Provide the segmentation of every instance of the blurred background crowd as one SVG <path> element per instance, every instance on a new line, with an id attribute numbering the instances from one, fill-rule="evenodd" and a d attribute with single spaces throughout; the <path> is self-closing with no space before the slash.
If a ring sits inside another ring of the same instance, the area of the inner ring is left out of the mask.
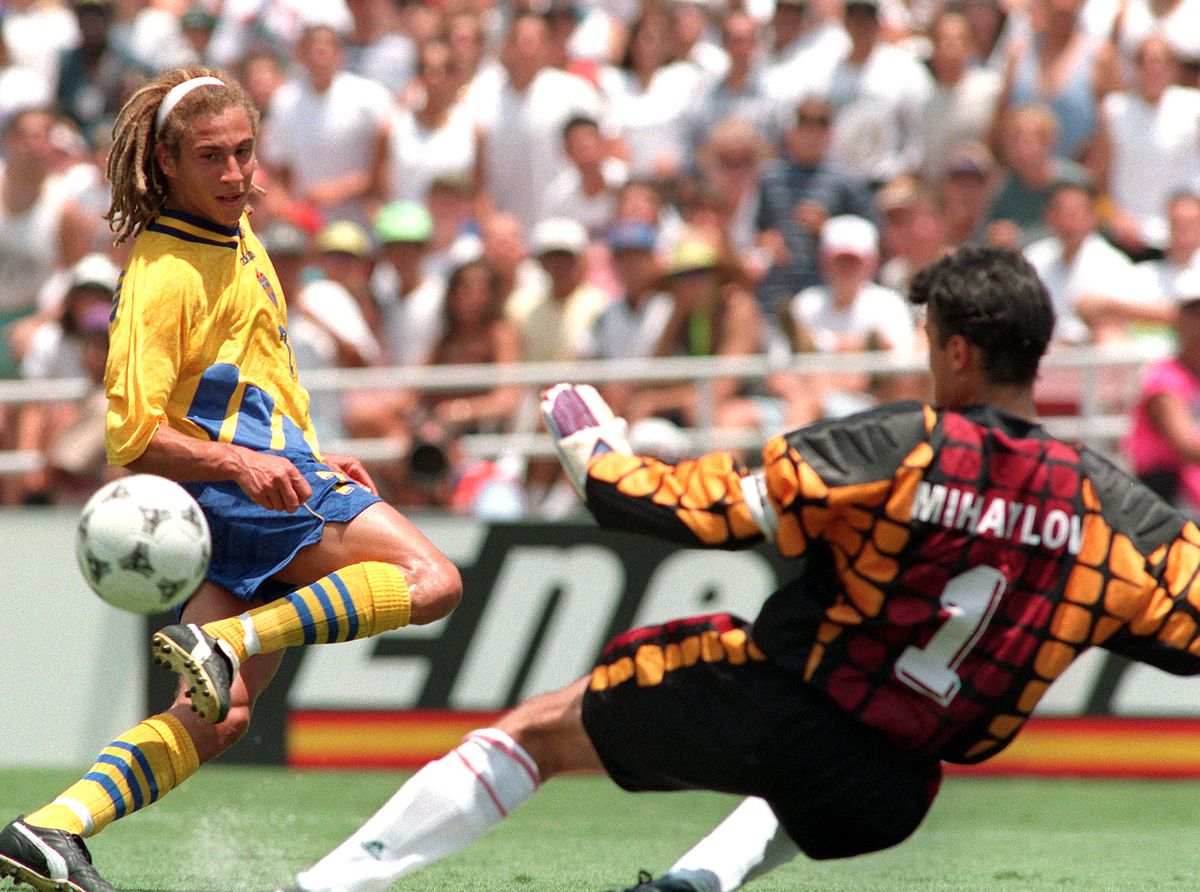
<path id="1" fill-rule="evenodd" d="M 290 338 L 303 370 L 759 354 L 778 358 L 779 373 L 715 381 L 706 398 L 712 425 L 773 432 L 896 397 L 924 396 L 924 376 L 789 372 L 786 361 L 798 352 L 920 351 L 925 331 L 903 297 L 912 273 L 950 248 L 974 242 L 1022 249 L 1046 282 L 1058 312 L 1056 340 L 1065 345 L 1161 342 L 1165 351 L 1130 398 L 1126 461 L 1168 497 L 1200 506 L 1200 246 L 1200 0 L 259 0 L 0 0 L 0 378 L 102 380 L 109 301 L 123 258 L 102 218 L 110 200 L 102 172 L 114 115 L 129 95 L 159 70 L 197 63 L 225 69 L 244 83 L 263 113 L 252 223 L 277 268 L 290 306 Z M 462 391 L 397 388 L 314 393 L 313 410 L 321 436 L 390 442 L 403 457 L 371 466 L 388 498 L 402 505 L 435 505 L 487 517 L 557 517 L 577 504 L 546 460 L 475 460 L 461 446 L 462 434 L 535 429 L 533 391 L 508 384 Z M 0 403 L 0 449 L 42 452 L 41 466 L 0 478 L 0 502 L 77 502 L 103 475 L 102 394 L 86 401 Z M 702 401 L 691 383 L 609 384 L 604 393 L 646 442 L 667 453 L 681 448 L 672 434 L 699 422 Z M 1071 385 L 1046 381 L 1043 399 L 1071 406 Z"/>

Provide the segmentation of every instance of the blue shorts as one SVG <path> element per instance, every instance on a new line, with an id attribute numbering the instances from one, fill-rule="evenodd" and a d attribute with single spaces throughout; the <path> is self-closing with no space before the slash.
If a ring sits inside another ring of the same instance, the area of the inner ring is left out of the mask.
<path id="1" fill-rule="evenodd" d="M 320 541 L 325 523 L 350 521 L 371 505 L 380 501 L 379 497 L 311 457 L 289 455 L 312 488 L 312 495 L 294 514 L 265 508 L 251 500 L 236 483 L 230 481 L 182 484 L 197 500 L 205 513 L 212 535 L 212 558 L 206 578 L 246 601 L 279 597 L 297 587 L 271 578 L 291 562 L 300 549 Z"/>

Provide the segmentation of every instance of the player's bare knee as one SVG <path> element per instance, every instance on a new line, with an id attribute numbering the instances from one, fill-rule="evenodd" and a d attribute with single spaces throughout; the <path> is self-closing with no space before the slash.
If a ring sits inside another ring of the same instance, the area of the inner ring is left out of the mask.
<path id="1" fill-rule="evenodd" d="M 534 760 L 543 781 L 561 774 L 600 771 L 602 766 L 582 725 L 581 712 L 582 693 L 586 686 L 586 679 L 557 691 L 533 697 L 512 710 L 497 722 L 497 727 L 509 734 Z"/>
<path id="2" fill-rule="evenodd" d="M 431 561 L 422 567 L 417 577 L 409 579 L 411 603 L 410 622 L 417 625 L 429 623 L 447 616 L 458 606 L 462 595 L 462 581 L 458 568 L 447 559 L 442 558 Z"/>

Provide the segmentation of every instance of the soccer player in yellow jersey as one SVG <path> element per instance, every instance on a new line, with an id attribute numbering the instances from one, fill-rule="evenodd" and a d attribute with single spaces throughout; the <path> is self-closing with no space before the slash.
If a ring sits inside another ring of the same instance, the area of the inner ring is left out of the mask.
<path id="1" fill-rule="evenodd" d="M 288 341 L 285 295 L 246 214 L 253 187 L 259 115 L 241 86 L 223 73 L 193 67 L 166 72 L 132 96 L 117 118 L 108 169 L 113 193 L 108 219 L 119 241 L 134 235 L 133 250 L 112 304 L 106 435 L 110 463 L 179 480 L 198 499 L 213 533 L 213 560 L 206 580 L 182 609 L 181 622 L 154 635 L 154 656 L 182 676 L 176 702 L 109 743 L 85 775 L 50 803 L 0 829 L 0 873 L 41 891 L 116 892 L 97 872 L 81 839 L 162 796 L 245 734 L 255 699 L 273 677 L 285 647 L 345 641 L 443 617 L 457 605 L 462 585 L 457 569 L 407 519 L 378 498 L 373 484 L 357 459 L 320 453 Z"/>

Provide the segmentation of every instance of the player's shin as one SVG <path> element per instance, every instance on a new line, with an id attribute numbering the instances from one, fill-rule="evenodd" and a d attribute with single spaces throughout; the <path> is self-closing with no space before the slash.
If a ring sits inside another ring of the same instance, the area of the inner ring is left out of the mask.
<path id="1" fill-rule="evenodd" d="M 391 799 L 354 834 L 314 866 L 298 876 L 298 888 L 310 892 L 375 892 L 387 889 L 394 880 L 476 841 L 509 813 L 532 796 L 539 783 L 539 771 L 528 753 L 503 731 L 491 728 L 472 732 L 456 749 L 418 771 Z"/>
<path id="2" fill-rule="evenodd" d="M 97 833 L 111 822 L 156 801 L 195 772 L 199 764 L 196 748 L 188 732 L 175 716 L 162 712 L 143 721 L 105 747 L 90 770 L 78 781 L 49 804 L 28 815 L 24 821 L 35 826 L 56 829 L 86 837 Z"/>
<path id="3" fill-rule="evenodd" d="M 297 645 L 338 642 L 368 637 L 406 625 L 410 617 L 410 600 L 407 581 L 398 566 L 381 562 L 363 562 L 348 566 L 286 596 L 237 616 L 208 623 L 202 627 L 205 632 L 230 644 L 241 661 L 257 653 L 269 653 Z"/>

